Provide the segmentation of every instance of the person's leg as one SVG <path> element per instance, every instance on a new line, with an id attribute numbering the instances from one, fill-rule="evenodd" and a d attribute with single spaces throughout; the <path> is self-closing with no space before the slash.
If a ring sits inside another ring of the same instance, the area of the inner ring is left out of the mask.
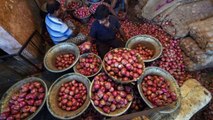
<path id="1" fill-rule="evenodd" d="M 125 3 L 128 1 L 124 0 L 121 0 L 120 8 L 123 12 L 125 9 Z"/>
<path id="2" fill-rule="evenodd" d="M 114 8 L 114 10 L 116 14 L 117 15 L 118 15 L 120 8 L 118 7 L 116 8 Z"/>
<path id="3" fill-rule="evenodd" d="M 103 59 L 105 54 L 110 50 L 110 46 L 108 44 L 104 44 L 99 42 L 96 42 L 97 48 L 98 53 L 101 58 Z"/>

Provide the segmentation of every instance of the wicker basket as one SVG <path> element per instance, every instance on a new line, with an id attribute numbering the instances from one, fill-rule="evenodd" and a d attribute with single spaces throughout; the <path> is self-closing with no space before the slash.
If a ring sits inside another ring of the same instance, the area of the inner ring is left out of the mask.
<path id="1" fill-rule="evenodd" d="M 79 59 L 83 58 L 89 55 L 93 55 L 97 58 L 102 61 L 100 57 L 97 55 L 93 53 L 84 53 L 86 54 L 82 54 Z M 99 69 L 95 74 L 88 76 L 85 77 L 93 77 L 98 74 L 101 70 L 102 69 L 102 65 L 101 63 Z M 76 68 L 76 65 L 79 63 L 75 63 L 77 64 L 73 67 L 73 69 L 75 73 L 79 73 L 80 74 Z"/>
<path id="2" fill-rule="evenodd" d="M 151 62 L 157 59 L 161 56 L 163 49 L 162 44 L 155 38 L 149 35 L 138 35 L 136 36 L 135 36 L 129 39 L 126 44 L 126 48 L 130 48 L 131 49 L 135 47 L 135 45 L 140 44 L 141 44 L 146 47 L 150 49 L 155 51 L 155 53 L 151 59 L 144 60 L 144 62 Z"/>
<path id="3" fill-rule="evenodd" d="M 169 82 L 171 86 L 171 90 L 175 92 L 177 96 L 177 101 L 172 103 L 171 108 L 172 109 L 160 111 L 160 113 L 171 113 L 175 111 L 180 105 L 181 97 L 180 93 L 180 89 L 176 81 L 173 76 L 166 71 L 158 67 L 147 67 L 145 70 L 145 71 L 142 77 L 138 82 L 137 84 L 138 90 L 142 98 L 145 102 L 150 108 L 154 108 L 154 107 L 150 101 L 144 96 L 142 89 L 141 84 L 145 76 L 146 77 L 148 75 L 157 75 L 161 76 L 165 78 L 165 80 L 169 81 Z"/>
<path id="4" fill-rule="evenodd" d="M 110 79 L 111 78 L 115 81 L 122 84 L 126 84 L 138 81 L 141 77 L 143 74 L 143 72 L 138 78 L 131 80 L 127 81 L 123 81 L 115 78 L 113 77 L 107 72 L 105 64 L 105 60 L 103 59 L 102 65 L 104 70 L 109 77 L 110 75 Z M 143 66 L 142 70 L 143 70 L 144 73 L 145 65 L 141 57 L 137 54 L 136 55 L 137 58 Z M 131 50 L 129 48 L 115 48 L 118 49 L 122 49 Z M 110 52 L 114 50 L 116 49 L 114 49 L 110 51 L 108 52 Z M 107 54 L 103 57 L 105 58 L 105 57 Z"/>
<path id="5" fill-rule="evenodd" d="M 27 83 L 32 82 L 36 82 L 34 81 L 40 82 L 45 89 L 45 96 L 43 101 L 41 105 L 36 111 L 36 112 L 32 114 L 23 120 L 30 120 L 34 118 L 39 112 L 42 108 L 45 103 L 47 96 L 48 89 L 46 84 L 42 79 L 35 77 L 30 77 L 25 79 L 24 79 L 16 83 L 7 90 L 2 97 L 0 103 L 0 114 L 3 110 L 4 111 L 5 108 L 8 107 L 9 101 L 11 97 L 21 89 L 21 86 Z"/>
<path id="6" fill-rule="evenodd" d="M 83 18 L 79 18 L 74 11 L 73 14 L 74 18 L 78 19 L 80 22 L 85 24 L 89 22 L 91 16 L 91 12 L 90 15 Z M 89 11 L 89 8 L 88 9 Z"/>
<path id="7" fill-rule="evenodd" d="M 90 103 L 90 99 L 89 94 L 87 94 L 87 98 L 83 105 L 81 107 L 74 111 L 66 111 L 59 108 L 57 98 L 58 92 L 61 86 L 61 84 L 75 80 L 81 82 L 85 85 L 87 89 L 87 93 L 89 93 L 90 85 L 91 84 L 88 78 L 82 75 L 73 73 L 68 73 L 70 74 L 66 74 L 56 80 L 51 86 L 49 90 L 46 104 L 47 104 L 48 109 L 53 116 L 59 119 L 73 119 L 79 116 L 89 107 Z"/>
<path id="8" fill-rule="evenodd" d="M 66 71 L 70 69 L 75 65 L 79 58 L 80 54 L 79 48 L 75 45 L 76 44 L 65 42 L 67 43 L 61 43 L 56 45 L 49 49 L 49 50 L 46 54 L 44 58 L 44 65 L 47 70 L 54 73 L 58 73 Z M 75 60 L 72 65 L 69 66 L 69 67 L 62 70 L 58 70 L 55 66 L 55 60 L 57 56 L 61 54 L 65 54 L 66 53 L 73 53 L 75 56 Z"/>
<path id="9" fill-rule="evenodd" d="M 110 114 L 105 113 L 102 109 L 94 105 L 94 103 L 92 99 L 91 100 L 91 102 L 93 106 L 100 114 L 105 115 L 103 116 L 114 117 L 119 116 L 125 113 L 130 107 L 132 103 L 132 101 L 127 104 L 125 108 L 118 109 L 113 112 L 108 113 Z M 92 98 L 93 94 L 92 91 L 92 87 L 94 83 L 94 79 L 91 84 L 89 95 L 90 95 L 90 98 Z M 105 73 L 101 73 L 96 76 L 98 76 L 102 74 L 103 74 Z"/>

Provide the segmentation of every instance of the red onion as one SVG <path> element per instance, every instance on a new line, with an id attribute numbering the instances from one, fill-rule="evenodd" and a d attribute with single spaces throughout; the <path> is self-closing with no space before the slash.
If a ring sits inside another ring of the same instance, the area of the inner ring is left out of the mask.
<path id="1" fill-rule="evenodd" d="M 143 72 L 143 68 L 143 63 L 140 63 L 137 58 L 135 52 L 133 50 L 123 49 L 119 48 L 121 49 L 115 49 L 109 52 L 105 55 L 104 62 L 105 62 L 104 67 L 107 69 L 105 69 L 108 74 L 116 79 L 123 81 L 128 81 L 137 79 Z M 140 68 L 136 68 L 134 67 L 139 65 L 141 65 L 142 67 Z"/>
<path id="2" fill-rule="evenodd" d="M 183 63 L 183 58 L 181 50 L 179 46 L 179 41 L 181 40 L 175 40 L 160 28 L 160 27 L 153 24 L 145 23 L 140 24 L 136 24 L 127 20 L 121 22 L 121 27 L 124 31 L 128 39 L 129 38 L 130 38 L 137 35 L 143 34 L 147 34 L 157 38 L 162 44 L 164 48 L 163 54 L 161 58 L 156 61 L 152 63 L 152 65 L 161 67 L 162 68 L 170 72 L 175 78 L 181 86 L 186 79 L 185 65 Z M 180 75 L 177 74 L 180 72 Z"/>
<path id="3" fill-rule="evenodd" d="M 131 94 L 131 88 L 127 86 L 119 85 L 113 81 L 104 73 L 101 73 L 95 77 L 94 80 L 92 87 L 92 89 L 94 88 L 94 90 L 92 90 L 92 98 L 93 102 L 95 106 L 101 108 L 105 113 L 109 113 L 117 110 L 118 109 L 123 108 L 121 107 L 126 107 L 127 104 L 133 100 L 133 96 Z M 101 89 L 95 89 L 97 86 Z M 128 96 L 127 94 L 128 92 Z"/>
<path id="4" fill-rule="evenodd" d="M 78 63 L 76 65 L 76 69 L 79 73 L 84 75 L 86 76 L 90 76 L 98 72 L 99 69 L 101 65 L 101 60 L 98 58 L 93 54 L 88 54 L 90 55 L 80 58 Z"/>
<path id="5" fill-rule="evenodd" d="M 91 15 L 91 14 L 88 7 L 82 7 L 78 9 L 74 12 L 75 16 L 81 19 L 87 17 Z"/>
<path id="6" fill-rule="evenodd" d="M 29 112 L 33 113 L 34 112 L 37 110 L 36 103 L 36 101 L 39 101 L 41 103 L 37 105 L 39 107 L 43 101 L 45 94 L 44 88 L 42 84 L 40 82 L 34 81 L 36 82 L 30 82 L 25 84 L 21 86 L 20 90 L 17 91 L 12 97 L 9 101 L 9 104 L 7 109 L 6 109 L 4 114 L 0 116 L 3 116 L 4 118 L 6 114 L 6 117 L 5 119 L 19 119 L 28 117 L 30 114 Z M 41 88 L 42 90 L 39 94 L 39 91 Z"/>
<path id="7" fill-rule="evenodd" d="M 81 4 L 81 3 L 76 1 L 72 1 L 67 5 L 67 9 L 69 9 L 74 10 L 79 8 Z"/>
<path id="8" fill-rule="evenodd" d="M 70 53 L 66 53 L 68 54 L 62 54 L 57 56 L 55 62 L 55 66 L 58 70 L 62 70 L 68 67 L 73 64 L 73 63 L 75 59 L 75 58 L 74 54 Z"/>
<path id="9" fill-rule="evenodd" d="M 147 76 L 146 76 L 141 84 L 142 88 L 144 94 L 151 103 L 155 106 L 164 106 L 168 104 L 170 104 L 175 101 L 177 100 L 176 95 L 174 92 L 171 92 L 170 87 L 169 81 L 168 83 L 163 77 L 155 75 L 149 75 Z"/>
<path id="10" fill-rule="evenodd" d="M 64 110 L 68 111 L 72 111 L 76 110 L 81 107 L 86 100 L 87 95 L 86 97 L 87 90 L 84 84 L 75 80 L 71 80 L 73 81 L 62 84 L 59 90 L 58 97 L 58 107 Z"/>

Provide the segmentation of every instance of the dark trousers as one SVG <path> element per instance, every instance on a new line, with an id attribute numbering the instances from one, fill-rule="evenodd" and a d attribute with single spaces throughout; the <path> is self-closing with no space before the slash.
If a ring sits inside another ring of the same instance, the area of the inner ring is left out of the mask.
<path id="1" fill-rule="evenodd" d="M 105 54 L 111 49 L 109 48 L 115 49 L 113 48 L 118 48 L 125 47 L 125 42 L 122 41 L 118 39 L 114 40 L 112 40 L 108 42 L 101 42 L 97 40 L 96 42 L 97 48 L 98 53 L 101 58 L 103 59 Z"/>

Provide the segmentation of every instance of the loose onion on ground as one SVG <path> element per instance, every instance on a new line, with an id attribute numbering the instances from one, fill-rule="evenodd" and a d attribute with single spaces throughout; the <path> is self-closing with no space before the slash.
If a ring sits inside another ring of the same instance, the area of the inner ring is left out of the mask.
<path id="1" fill-rule="evenodd" d="M 80 19 L 88 17 L 91 15 L 90 11 L 88 7 L 81 7 L 75 11 L 74 14 L 76 17 Z"/>
<path id="2" fill-rule="evenodd" d="M 87 91 L 86 86 L 82 83 L 75 80 L 72 80 L 72 81 L 62 84 L 59 90 L 58 95 L 58 106 L 62 109 L 68 111 L 74 111 L 81 107 L 85 102 L 87 97 Z"/>
<path id="3" fill-rule="evenodd" d="M 82 44 L 78 46 L 80 50 L 80 54 L 89 53 L 92 47 L 92 46 L 91 42 L 86 42 L 82 43 Z"/>
<path id="4" fill-rule="evenodd" d="M 99 108 L 105 113 L 110 114 L 108 113 L 113 112 L 119 109 L 124 108 L 133 100 L 133 96 L 131 92 L 132 92 L 131 88 L 128 86 L 120 85 L 111 80 L 105 73 L 101 73 L 94 78 L 94 82 L 91 89 L 92 95 L 92 100 L 95 106 Z"/>

